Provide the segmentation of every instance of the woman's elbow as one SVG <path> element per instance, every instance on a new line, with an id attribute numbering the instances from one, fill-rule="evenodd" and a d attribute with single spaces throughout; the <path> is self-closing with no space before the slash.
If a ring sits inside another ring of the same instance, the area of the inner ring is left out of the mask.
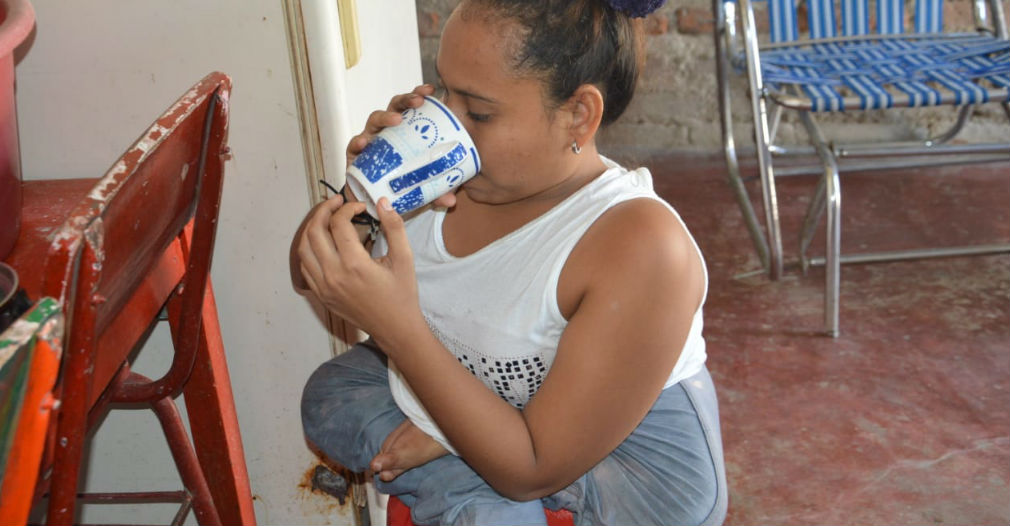
<path id="1" fill-rule="evenodd" d="M 496 490 L 501 495 L 514 501 L 521 502 L 529 501 L 539 499 L 551 495 L 568 485 L 557 481 L 545 480 L 539 477 L 512 477 L 507 480 L 504 480 L 497 483 L 491 483 L 492 488 Z"/>

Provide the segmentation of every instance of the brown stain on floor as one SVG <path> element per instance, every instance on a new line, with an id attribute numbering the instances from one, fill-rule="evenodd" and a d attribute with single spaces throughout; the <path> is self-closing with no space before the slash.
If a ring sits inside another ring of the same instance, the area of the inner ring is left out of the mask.
<path id="1" fill-rule="evenodd" d="M 351 514 L 354 519 L 354 524 L 361 524 L 361 514 L 367 514 L 367 510 L 355 504 L 356 501 L 364 502 L 364 488 L 354 483 L 363 480 L 361 475 L 352 472 L 341 466 L 331 465 L 323 461 L 318 460 L 305 470 L 297 485 L 298 492 L 301 496 L 303 506 L 311 506 L 311 512 L 305 515 L 330 515 L 337 514 L 344 515 Z M 320 466 L 340 475 L 348 482 L 346 497 L 342 500 L 318 488 L 313 482 L 314 474 Z M 359 486 L 361 495 L 356 499 L 356 490 Z"/>

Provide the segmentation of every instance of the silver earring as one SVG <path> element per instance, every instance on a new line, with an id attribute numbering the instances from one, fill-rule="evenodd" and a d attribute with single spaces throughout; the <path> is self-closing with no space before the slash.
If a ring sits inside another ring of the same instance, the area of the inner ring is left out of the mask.
<path id="1" fill-rule="evenodd" d="M 571 149 L 574 154 L 580 154 L 582 150 L 580 146 L 578 145 L 576 141 L 573 141 L 571 148 Z"/>

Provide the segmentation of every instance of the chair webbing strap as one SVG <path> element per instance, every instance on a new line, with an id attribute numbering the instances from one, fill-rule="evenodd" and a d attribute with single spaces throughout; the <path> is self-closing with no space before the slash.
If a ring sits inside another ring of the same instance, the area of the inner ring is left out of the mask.
<path id="1" fill-rule="evenodd" d="M 796 18 L 796 11 L 794 3 L 790 0 L 768 0 L 769 30 L 771 42 L 784 42 L 797 40 L 798 36 L 798 28 Z"/>
<path id="2" fill-rule="evenodd" d="M 942 21 L 943 17 L 942 0 L 917 0 L 914 21 L 914 28 L 916 33 L 940 33 L 943 29 Z"/>
<path id="3" fill-rule="evenodd" d="M 810 38 L 816 39 L 827 38 L 831 38 L 836 36 L 836 29 L 834 5 L 834 0 L 807 0 L 808 21 Z"/>
<path id="4" fill-rule="evenodd" d="M 866 0 L 842 0 L 841 12 L 842 20 L 842 34 L 847 36 L 858 35 L 864 35 L 869 33 L 869 14 Z"/>
<path id="5" fill-rule="evenodd" d="M 805 0 L 810 39 L 832 38 L 839 34 L 848 36 L 869 34 L 871 31 L 868 0 L 840 0 L 841 28 L 836 23 L 835 0 Z M 769 32 L 771 41 L 776 43 L 794 41 L 800 39 L 796 6 L 794 0 L 768 0 Z M 877 0 L 876 5 L 876 29 L 878 34 L 904 34 L 905 4 L 904 0 Z M 943 29 L 943 0 L 915 0 L 914 31 L 918 33 L 940 33 Z"/>
<path id="6" fill-rule="evenodd" d="M 877 32 L 880 34 L 899 34 L 904 33 L 904 2 L 901 0 L 879 0 L 877 3 Z"/>
<path id="7" fill-rule="evenodd" d="M 842 41 L 775 49 L 761 53 L 763 79 L 772 89 L 789 92 L 800 92 L 810 99 L 812 111 L 843 111 L 849 109 L 875 109 L 892 107 L 896 105 L 913 107 L 946 104 L 973 104 L 997 100 L 1010 101 L 1010 42 L 985 35 L 967 34 L 954 37 L 940 35 L 921 38 Z"/>

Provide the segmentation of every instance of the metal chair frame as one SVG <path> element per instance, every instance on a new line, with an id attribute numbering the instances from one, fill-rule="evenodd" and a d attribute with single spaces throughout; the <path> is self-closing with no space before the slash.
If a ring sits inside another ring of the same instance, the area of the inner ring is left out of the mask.
<path id="1" fill-rule="evenodd" d="M 836 45 L 839 50 L 884 48 L 927 39 L 945 39 L 952 43 L 984 35 L 978 42 L 992 43 L 994 50 L 1007 44 L 1008 34 L 1001 0 L 974 0 L 973 5 L 978 34 L 908 32 L 881 34 L 851 34 L 849 26 L 842 27 L 847 36 L 836 36 L 833 27 L 824 35 L 777 34 L 771 43 L 759 43 L 753 0 L 711 0 L 715 21 L 716 70 L 723 144 L 730 182 L 760 261 L 773 281 L 783 274 L 782 238 L 775 178 L 800 175 L 821 175 L 800 230 L 799 253 L 804 273 L 811 264 L 826 266 L 824 322 L 826 332 L 835 338 L 839 333 L 840 264 L 1010 252 L 1010 244 L 940 248 L 841 255 L 841 173 L 946 165 L 1010 161 L 1010 140 L 981 144 L 956 144 L 952 142 L 970 117 L 975 103 L 951 92 L 938 92 L 930 106 L 949 105 L 959 106 L 957 121 L 948 131 L 924 140 L 908 140 L 885 143 L 843 143 L 829 139 L 813 117 L 819 111 L 845 111 L 867 105 L 866 99 L 854 94 L 832 101 L 833 107 L 821 106 L 801 88 L 788 82 L 788 72 L 775 77 L 774 64 L 762 64 L 765 59 L 799 50 Z M 733 69 L 745 71 L 747 75 L 764 214 L 764 231 L 750 201 L 741 173 L 734 137 L 729 80 Z M 980 89 L 977 95 L 981 101 L 1000 104 L 1010 119 L 1010 65 L 1007 53 L 998 52 L 1000 69 L 996 74 L 1004 86 Z M 810 144 L 805 146 L 783 145 L 775 142 L 784 109 L 796 110 Z M 824 257 L 806 256 L 820 219 L 826 213 L 826 253 Z M 890 93 L 887 107 L 922 107 L 913 95 Z M 835 0 L 826 0 L 831 12 L 826 19 L 834 20 Z M 850 10 L 854 0 L 842 0 Z M 825 2 L 805 2 L 818 4 L 812 8 L 824 7 Z M 777 162 L 788 160 L 787 166 L 775 166 Z M 867 109 L 878 108 L 872 101 Z M 764 79 L 770 71 L 773 79 Z"/>

